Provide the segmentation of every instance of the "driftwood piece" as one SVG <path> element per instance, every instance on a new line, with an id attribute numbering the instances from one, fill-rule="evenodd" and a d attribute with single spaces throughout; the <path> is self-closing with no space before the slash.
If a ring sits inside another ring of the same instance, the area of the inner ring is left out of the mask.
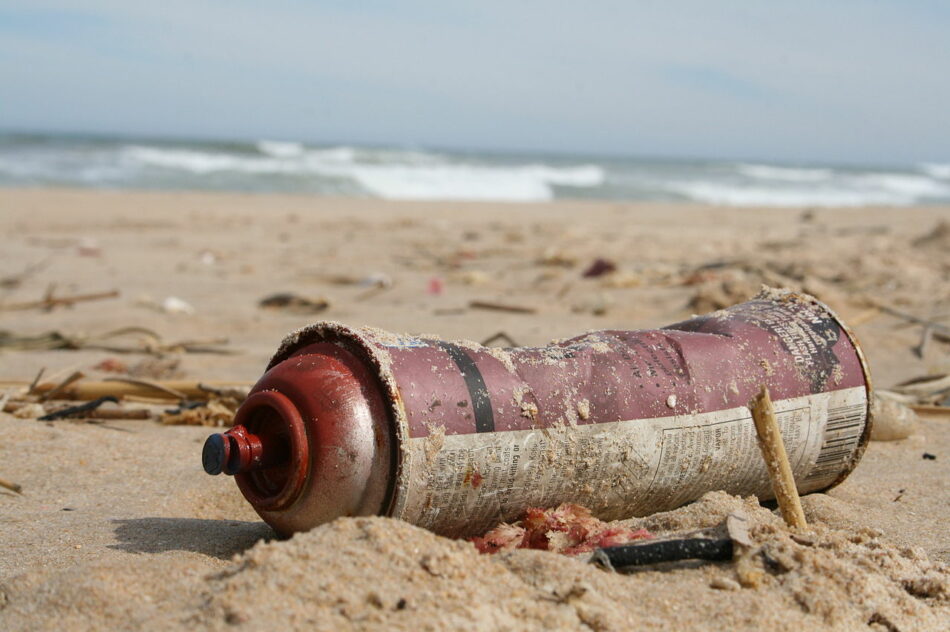
<path id="1" fill-rule="evenodd" d="M 179 394 L 190 400 L 207 400 L 210 394 L 202 386 L 212 386 L 218 388 L 237 388 L 248 387 L 248 383 L 233 381 L 201 381 L 169 380 L 167 381 L 157 381 L 148 385 L 144 383 L 111 382 L 105 381 L 85 381 L 70 385 L 57 393 L 57 398 L 84 401 L 110 395 L 119 398 L 134 396 L 153 398 L 167 402 L 180 400 Z M 53 389 L 57 385 L 48 383 L 39 383 L 34 392 L 44 393 Z M 0 382 L 0 387 L 24 387 L 26 382 Z M 152 385 L 161 385 L 165 390 L 157 389 Z M 174 391 L 176 395 L 171 395 L 168 390 Z"/>
<path id="2" fill-rule="evenodd" d="M 537 312 L 537 308 L 530 306 L 525 306 L 505 304 L 487 301 L 474 300 L 469 302 L 468 306 L 473 309 L 479 309 L 493 311 L 498 311 L 510 313 L 527 314 L 533 314 Z"/>
<path id="3" fill-rule="evenodd" d="M 43 299 L 18 303 L 11 303 L 0 305 L 0 310 L 13 311 L 18 310 L 43 309 L 48 311 L 60 306 L 70 306 L 80 302 L 86 302 L 113 298 L 117 298 L 120 294 L 118 290 L 114 290 L 106 292 L 84 294 L 56 297 L 53 292 L 52 286 L 47 292 Z"/>
<path id="4" fill-rule="evenodd" d="M 18 484 L 0 477 L 0 486 L 12 491 L 18 494 L 22 494 L 22 486 Z"/>

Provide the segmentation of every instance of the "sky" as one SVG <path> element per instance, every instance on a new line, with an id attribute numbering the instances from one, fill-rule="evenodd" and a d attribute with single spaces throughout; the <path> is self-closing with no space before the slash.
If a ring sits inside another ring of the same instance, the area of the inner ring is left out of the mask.
<path id="1" fill-rule="evenodd" d="M 474 2 L 364 0 L 360 2 L 167 0 L 151 3 L 117 0 L 0 2 L 0 129 L 231 139 L 277 139 L 316 142 L 510 151 L 541 151 L 662 157 L 737 158 L 889 164 L 950 159 L 950 1 L 860 0 L 777 2 L 702 1 Z"/>

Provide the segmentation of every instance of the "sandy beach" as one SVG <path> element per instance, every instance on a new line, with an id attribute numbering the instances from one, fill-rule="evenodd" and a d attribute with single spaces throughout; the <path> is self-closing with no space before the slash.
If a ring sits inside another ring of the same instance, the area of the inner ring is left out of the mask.
<path id="1" fill-rule="evenodd" d="M 81 342 L 126 327 L 148 328 L 170 348 L 183 341 L 229 353 L 163 353 L 166 375 L 189 380 L 255 382 L 285 333 L 320 319 L 480 342 L 502 333 L 516 345 L 537 345 L 590 330 L 653 328 L 746 300 L 764 284 L 803 290 L 825 301 L 854 329 L 869 361 L 875 387 L 886 389 L 913 378 L 950 373 L 950 344 L 911 318 L 950 323 L 950 208 L 747 209 L 620 202 L 479 203 L 407 202 L 309 196 L 0 189 L 0 228 L 4 236 L 0 273 L 0 333 L 6 341 L 52 333 Z M 67 420 L 44 422 L 0 412 L 0 477 L 21 485 L 21 494 L 0 488 L 0 629 L 456 629 L 941 630 L 950 619 L 950 416 L 923 414 L 909 438 L 872 442 L 854 473 L 840 487 L 802 499 L 814 534 L 794 541 L 774 510 L 718 492 L 682 509 L 629 522 L 657 534 L 713 528 L 738 507 L 749 513 L 755 544 L 770 551 L 776 566 L 759 573 L 732 563 L 682 563 L 625 574 L 609 573 L 582 561 L 535 550 L 480 556 L 469 542 L 450 540 L 387 518 L 345 518 L 285 541 L 276 540 L 227 477 L 209 477 L 201 470 L 200 447 L 212 428 L 129 421 L 90 424 Z M 0 348 L 0 380 L 30 382 L 42 368 L 51 381 L 81 370 L 90 380 L 106 377 L 107 359 L 132 367 L 156 356 L 99 349 L 26 349 Z M 261 308 L 259 300 L 286 291 L 327 306 L 318 311 Z M 116 291 L 118 296 L 47 309 L 18 305 L 45 298 Z M 599 258 L 617 269 L 588 279 L 582 275 Z M 523 308 L 524 313 L 473 308 L 473 300 Z M 105 346 L 128 343 L 122 336 L 98 339 Z"/>

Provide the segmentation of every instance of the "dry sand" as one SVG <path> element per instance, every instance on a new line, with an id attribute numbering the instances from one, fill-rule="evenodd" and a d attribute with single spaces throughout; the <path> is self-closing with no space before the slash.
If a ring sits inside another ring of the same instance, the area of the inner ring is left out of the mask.
<path id="1" fill-rule="evenodd" d="M 161 426 L 152 422 L 44 423 L 0 413 L 0 476 L 23 485 L 22 495 L 0 490 L 0 629 L 208 628 L 391 629 L 751 629 L 950 630 L 950 418 L 931 416 L 907 440 L 872 443 L 854 474 L 837 489 L 803 499 L 814 535 L 793 541 L 774 513 L 753 502 L 716 493 L 681 510 L 633 521 L 659 534 L 717 526 L 728 512 L 743 509 L 753 522 L 754 547 L 735 563 L 678 565 L 615 575 L 580 561 L 534 550 L 480 557 L 472 547 L 388 519 L 345 519 L 280 543 L 242 500 L 231 480 L 204 476 L 198 460 L 207 428 Z M 0 283 L 4 304 L 40 299 L 53 282 L 59 295 L 119 289 L 121 297 L 54 310 L 0 311 L 0 329 L 22 335 L 57 330 L 72 336 L 134 325 L 152 328 L 167 341 L 227 336 L 235 355 L 187 354 L 178 366 L 187 378 L 255 380 L 284 333 L 318 318 L 481 341 L 501 330 L 519 344 L 537 344 L 590 329 L 653 327 L 750 296 L 761 282 L 803 288 L 823 298 L 856 327 L 879 387 L 919 375 L 950 372 L 950 345 L 935 339 L 916 357 L 922 329 L 870 307 L 869 299 L 930 319 L 950 315 L 950 235 L 933 230 L 950 216 L 948 209 L 744 210 L 638 204 L 564 202 L 526 205 L 388 202 L 314 197 L 0 190 L 0 226 L 5 236 L 0 280 L 40 263 L 21 283 Z M 50 372 L 86 371 L 113 353 L 86 351 L 0 351 L 0 379 L 30 379 L 43 366 Z M 260 309 L 257 300 L 280 290 L 329 299 L 330 307 L 316 316 Z M 496 313 L 465 308 L 472 299 L 535 307 L 537 314 Z M 193 306 L 194 314 L 168 314 L 148 306 L 173 295 Z M 593 280 L 580 273 L 599 256 L 616 262 L 618 271 Z M 377 274 L 392 279 L 392 287 L 372 292 L 357 282 Z"/>

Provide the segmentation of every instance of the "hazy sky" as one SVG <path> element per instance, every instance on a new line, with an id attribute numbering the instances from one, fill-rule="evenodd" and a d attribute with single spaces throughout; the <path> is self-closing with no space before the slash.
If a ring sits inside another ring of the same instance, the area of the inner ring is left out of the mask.
<path id="1" fill-rule="evenodd" d="M 259 138 L 510 150 L 527 149 L 659 156 L 838 160 L 882 163 L 950 160 L 950 2 L 942 0 L 799 2 L 539 2 L 355 1 L 350 2 L 165 0 L 147 3 L 122 0 L 0 2 L 0 128 L 236 138 Z"/>

